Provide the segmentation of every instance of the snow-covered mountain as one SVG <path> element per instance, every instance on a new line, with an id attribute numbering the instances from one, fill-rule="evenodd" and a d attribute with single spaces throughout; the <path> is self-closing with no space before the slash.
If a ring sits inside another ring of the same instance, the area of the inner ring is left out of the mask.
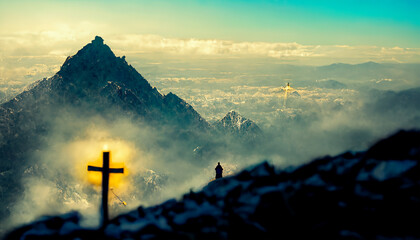
<path id="1" fill-rule="evenodd" d="M 419 239 L 418 223 L 414 220 L 420 213 L 418 206 L 420 201 L 419 181 L 420 157 L 420 131 L 402 131 L 377 143 L 365 152 L 348 152 L 337 156 L 320 158 L 300 167 L 281 169 L 277 169 L 265 162 L 242 171 L 236 175 L 211 182 L 202 191 L 185 194 L 181 200 L 171 199 L 159 205 L 147 208 L 139 207 L 138 209 L 114 218 L 104 230 L 88 229 L 79 226 L 80 215 L 75 212 L 60 216 L 45 217 L 36 222 L 15 230 L 5 239 L 91 239 L 99 236 L 103 239 Z"/>
<path id="2" fill-rule="evenodd" d="M 235 136 L 250 140 L 260 137 L 263 134 L 261 130 L 255 122 L 242 116 L 238 113 L 231 109 L 221 120 L 216 121 L 213 125 L 218 131 Z"/>

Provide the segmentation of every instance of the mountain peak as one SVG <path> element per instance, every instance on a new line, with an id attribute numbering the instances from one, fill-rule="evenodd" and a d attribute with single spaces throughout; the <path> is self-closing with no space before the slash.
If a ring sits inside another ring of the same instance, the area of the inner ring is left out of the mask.
<path id="1" fill-rule="evenodd" d="M 252 121 L 244 117 L 237 112 L 233 110 L 230 110 L 221 121 L 225 124 L 228 122 L 231 123 L 235 123 L 233 124 L 240 128 L 241 125 L 246 122 L 252 122 Z"/>
<path id="2" fill-rule="evenodd" d="M 254 138 L 257 136 L 262 134 L 262 131 L 260 129 L 253 121 L 242 116 L 240 114 L 233 110 L 231 110 L 220 120 L 214 123 L 215 127 L 220 131 L 225 132 L 229 132 L 234 135 L 248 135 L 252 137 L 250 138 Z"/>
<path id="3" fill-rule="evenodd" d="M 98 36 L 96 36 L 94 40 L 93 39 L 91 43 L 94 45 L 104 45 L 103 41 L 104 43 L 104 41 L 102 37 Z"/>
<path id="4" fill-rule="evenodd" d="M 226 122 L 233 122 L 237 123 L 234 125 L 239 125 L 239 126 L 243 123 L 251 120 L 249 120 L 241 115 L 237 112 L 233 110 L 231 110 L 219 121 Z"/>
<path id="5" fill-rule="evenodd" d="M 236 116 L 240 116 L 240 114 L 233 110 L 230 110 L 226 115 L 226 116 L 230 116 L 235 117 Z"/>
<path id="6" fill-rule="evenodd" d="M 104 39 L 97 35 L 91 42 L 87 44 L 73 56 L 67 58 L 61 69 L 57 74 L 53 87 L 61 93 L 59 95 L 67 96 L 71 95 L 75 99 L 79 100 L 83 99 L 90 104 L 99 102 L 103 106 L 109 106 L 113 105 L 117 108 L 134 111 L 151 121 L 154 119 L 161 119 L 161 123 L 167 123 L 176 124 L 193 128 L 198 125 L 201 126 L 207 126 L 207 122 L 187 103 L 182 99 L 172 93 L 163 96 L 154 88 L 130 65 L 126 62 L 125 57 L 116 57 L 108 45 L 104 44 Z"/>
<path id="7" fill-rule="evenodd" d="M 98 36 L 96 36 L 91 42 L 86 45 L 80 50 L 79 50 L 75 56 L 81 55 L 84 54 L 101 53 L 105 54 L 102 56 L 110 56 L 115 57 L 114 53 L 112 51 L 109 47 L 108 45 L 104 44 L 104 40 L 102 37 Z"/>
<path id="8" fill-rule="evenodd" d="M 88 70 L 94 68 L 95 65 L 105 65 L 108 67 L 115 66 L 115 62 L 120 58 L 117 58 L 109 47 L 104 42 L 103 38 L 96 36 L 95 39 L 86 45 L 73 56 L 69 56 L 61 67 L 61 71 L 75 71 L 76 69 L 81 70 L 79 69 Z"/>
<path id="9" fill-rule="evenodd" d="M 60 71 L 57 74 L 61 77 L 78 85 L 82 88 L 89 88 L 91 87 L 90 83 L 96 82 L 94 85 L 98 84 L 97 87 L 103 87 L 110 81 L 115 81 L 138 80 L 145 83 L 142 85 L 148 85 L 144 79 L 130 66 L 127 63 L 124 58 L 116 57 L 109 46 L 105 44 L 103 38 L 96 36 L 91 42 L 87 44 L 74 55 L 67 58 L 61 67 Z"/>

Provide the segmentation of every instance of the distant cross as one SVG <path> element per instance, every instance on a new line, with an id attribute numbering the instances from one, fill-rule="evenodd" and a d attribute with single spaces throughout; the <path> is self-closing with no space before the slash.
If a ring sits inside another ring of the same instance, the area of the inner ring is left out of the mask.
<path id="1" fill-rule="evenodd" d="M 110 168 L 109 166 L 110 152 L 108 151 L 104 151 L 103 154 L 103 163 L 102 167 L 88 166 L 88 171 L 97 171 L 102 172 L 102 204 L 101 208 L 102 220 L 102 227 L 105 227 L 108 222 L 108 201 L 109 179 L 109 174 L 112 173 L 124 173 L 124 168 Z"/>

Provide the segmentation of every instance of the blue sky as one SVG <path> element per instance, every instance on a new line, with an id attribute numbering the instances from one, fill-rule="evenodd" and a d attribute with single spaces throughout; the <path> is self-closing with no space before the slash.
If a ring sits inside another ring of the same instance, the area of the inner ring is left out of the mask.
<path id="1" fill-rule="evenodd" d="M 389 47 L 394 46 L 414 48 L 420 46 L 420 1 L 412 0 L 391 1 L 387 0 L 378 1 L 366 0 L 316 1 L 302 0 L 296 1 L 278 0 L 252 0 L 244 1 L 232 0 L 228 1 L 216 0 L 183 0 L 149 1 L 130 0 L 114 1 L 49 0 L 29 1 L 8 1 L 0 0 L 0 24 L 2 33 L 9 31 L 31 29 L 48 29 L 48 24 L 54 23 L 75 23 L 79 21 L 89 22 L 100 25 L 107 29 L 105 34 L 109 33 L 134 34 L 156 34 L 168 37 L 183 38 L 220 39 L 239 41 L 296 42 L 303 44 L 340 45 L 375 45 Z"/>

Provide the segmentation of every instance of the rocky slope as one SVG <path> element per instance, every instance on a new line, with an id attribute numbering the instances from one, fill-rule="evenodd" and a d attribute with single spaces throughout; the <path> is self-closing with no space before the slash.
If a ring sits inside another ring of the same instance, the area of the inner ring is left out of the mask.
<path id="1" fill-rule="evenodd" d="M 9 234 L 6 239 L 88 239 L 100 237 L 104 239 L 420 239 L 420 233 L 416 219 L 420 213 L 418 206 L 420 202 L 420 131 L 402 131 L 377 143 L 365 152 L 348 152 L 335 157 L 325 157 L 296 168 L 276 169 L 265 162 L 246 169 L 234 176 L 211 182 L 201 192 L 191 192 L 179 200 L 173 199 L 154 207 L 142 208 L 117 217 L 103 230 L 87 229 L 79 225 L 80 217 L 78 213 L 70 213 L 62 216 L 46 217 L 32 224 L 20 228 Z"/>

